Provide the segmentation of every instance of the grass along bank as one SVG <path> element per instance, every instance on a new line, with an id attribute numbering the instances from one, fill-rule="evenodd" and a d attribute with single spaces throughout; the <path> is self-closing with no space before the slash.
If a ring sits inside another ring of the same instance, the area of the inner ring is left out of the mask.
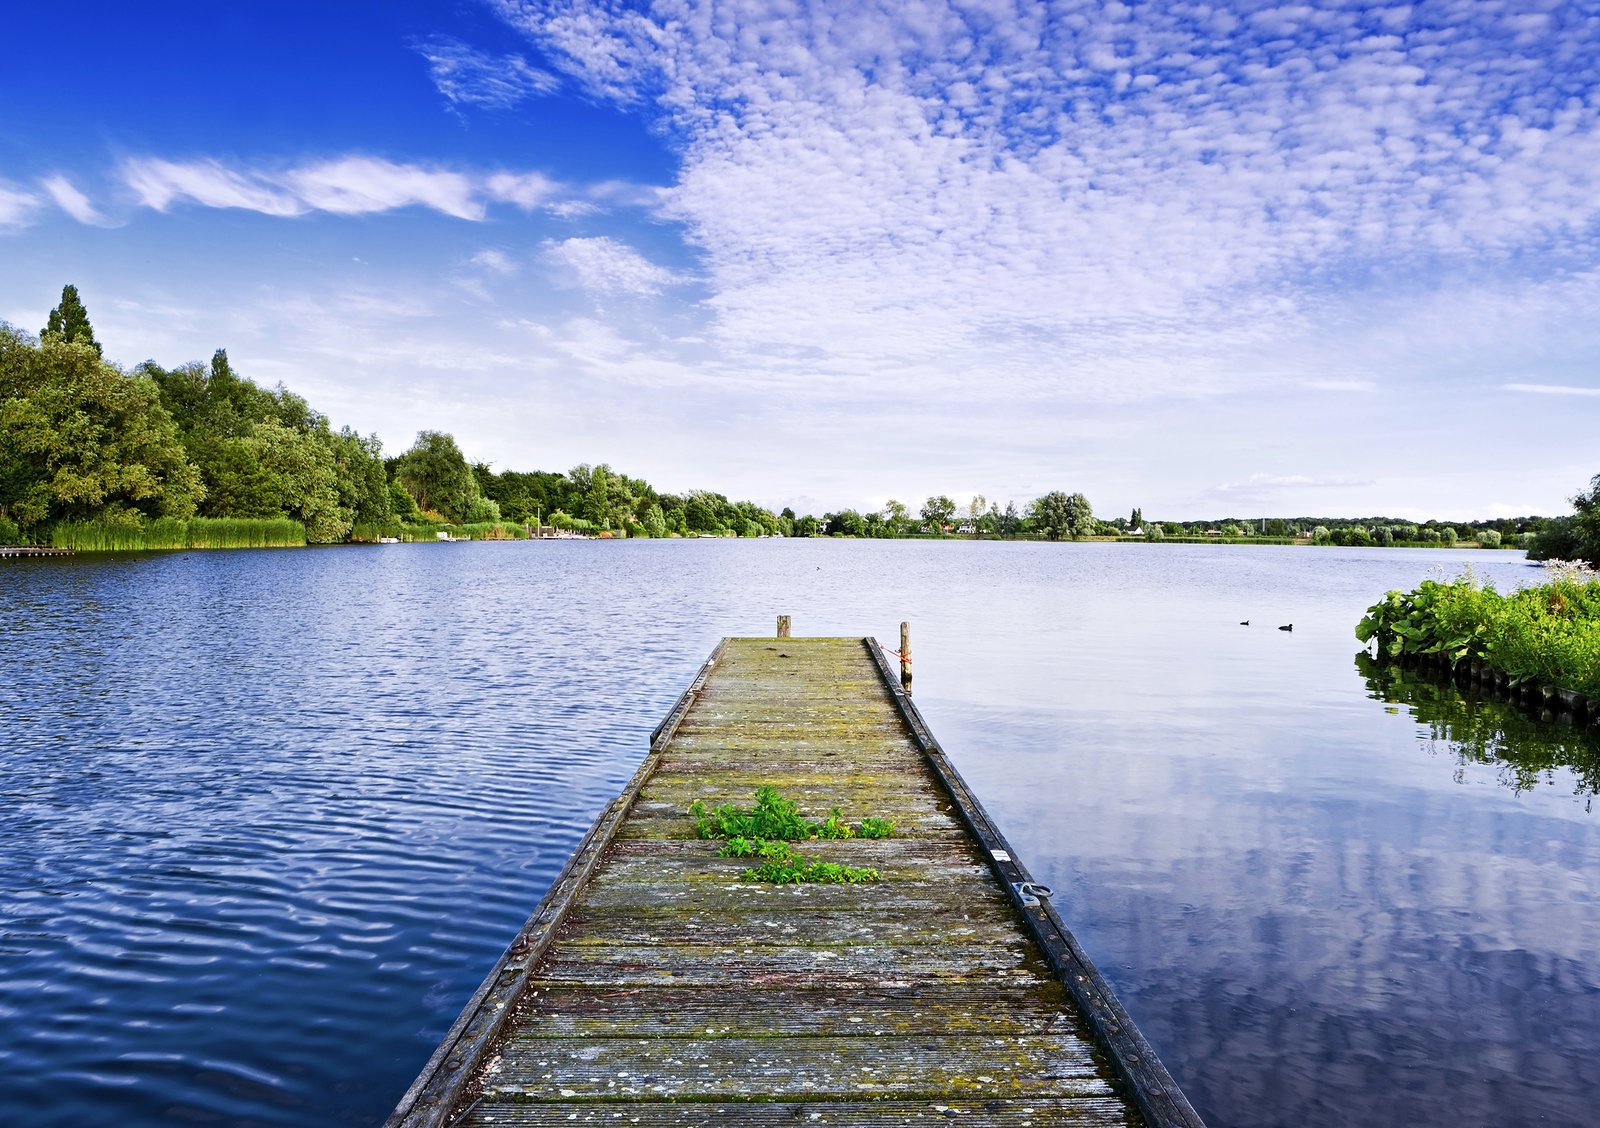
<path id="1" fill-rule="evenodd" d="M 85 552 L 204 548 L 296 547 L 307 544 L 306 530 L 301 522 L 285 519 L 197 518 L 184 521 L 162 518 L 135 525 L 127 523 L 91 521 L 58 521 L 51 527 L 50 542 L 53 547 L 74 549 Z"/>
<path id="2" fill-rule="evenodd" d="M 1439 656 L 1456 666 L 1475 659 L 1503 673 L 1513 686 L 1534 682 L 1587 696 L 1592 713 L 1600 704 L 1600 578 L 1588 570 L 1569 566 L 1557 570 L 1549 582 L 1501 595 L 1489 583 L 1480 583 L 1470 572 L 1450 582 L 1425 581 L 1412 592 L 1390 591 L 1368 611 L 1355 630 L 1359 641 L 1375 643 L 1380 658 L 1400 660 Z"/>

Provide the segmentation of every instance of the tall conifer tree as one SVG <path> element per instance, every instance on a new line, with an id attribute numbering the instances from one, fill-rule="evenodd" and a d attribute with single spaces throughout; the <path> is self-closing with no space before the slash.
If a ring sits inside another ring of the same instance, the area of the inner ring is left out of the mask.
<path id="1" fill-rule="evenodd" d="M 47 324 L 42 335 L 55 335 L 67 341 L 86 343 L 94 349 L 97 355 L 102 355 L 102 346 L 95 340 L 92 327 L 75 285 L 67 284 L 63 290 L 60 304 L 49 312 Z"/>

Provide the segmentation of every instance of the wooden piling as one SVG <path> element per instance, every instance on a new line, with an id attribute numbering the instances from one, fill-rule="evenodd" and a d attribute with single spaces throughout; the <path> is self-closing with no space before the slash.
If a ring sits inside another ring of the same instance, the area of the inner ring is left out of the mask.
<path id="1" fill-rule="evenodd" d="M 901 686 L 904 692 L 909 695 L 912 691 L 912 664 L 910 644 L 910 629 L 909 622 L 902 621 L 900 625 L 900 676 Z"/>
<path id="2" fill-rule="evenodd" d="M 777 621 L 776 638 L 785 639 L 791 637 L 791 616 L 787 615 L 777 615 Z"/>
<path id="3" fill-rule="evenodd" d="M 1199 1119 L 1023 866 L 931 736 L 874 639 L 725 639 L 652 737 L 650 753 L 623 793 L 601 814 L 537 910 L 479 989 L 388 1121 L 391 1128 L 513 1124 L 768 1125 L 823 1123 L 880 1126 L 958 1119 L 972 1128 L 1056 1124 L 1203 1128 Z M 893 821 L 891 838 L 799 842 L 803 856 L 878 870 L 881 880 L 858 884 L 769 885 L 747 876 L 750 860 L 719 855 L 720 843 L 697 838 L 690 804 L 749 806 L 761 786 L 773 786 L 815 820 L 837 807 L 849 823 L 870 815 Z"/>

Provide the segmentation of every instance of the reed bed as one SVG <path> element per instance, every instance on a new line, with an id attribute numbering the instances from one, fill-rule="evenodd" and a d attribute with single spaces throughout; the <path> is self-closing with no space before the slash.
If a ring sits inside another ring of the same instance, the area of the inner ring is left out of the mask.
<path id="1" fill-rule="evenodd" d="M 185 521 L 161 518 L 136 527 L 119 523 L 59 521 L 51 529 L 50 543 L 55 547 L 72 548 L 82 552 L 101 552 L 217 548 L 296 547 L 306 545 L 305 527 L 299 522 L 286 519 L 195 518 Z"/>

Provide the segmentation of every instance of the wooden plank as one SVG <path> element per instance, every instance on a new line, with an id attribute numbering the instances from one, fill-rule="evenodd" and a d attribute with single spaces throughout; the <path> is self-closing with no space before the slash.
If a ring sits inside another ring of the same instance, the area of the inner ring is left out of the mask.
<path id="1" fill-rule="evenodd" d="M 483 1070 L 484 1098 L 582 1101 L 600 1099 L 725 1100 L 756 1092 L 771 1100 L 855 1099 L 887 1093 L 897 1096 L 1024 1098 L 1075 1095 L 1109 1095 L 1114 1091 L 1087 1043 L 1073 1035 L 970 1036 L 749 1038 L 544 1038 L 510 1040 Z"/>
<path id="2" fill-rule="evenodd" d="M 1086 1096 L 1027 1100 L 1024 1104 L 992 1098 L 915 1101 L 740 1102 L 697 1102 L 683 1103 L 608 1101 L 584 1106 L 570 1103 L 479 1102 L 461 1124 L 518 1128 L 568 1128 L 573 1125 L 637 1125 L 641 1128 L 684 1128 L 688 1126 L 740 1126 L 744 1128 L 788 1128 L 835 1125 L 857 1128 L 893 1128 L 904 1125 L 960 1125 L 964 1128 L 1016 1128 L 1020 1125 L 1050 1126 L 1117 1123 L 1125 1104 L 1122 1096 Z"/>
<path id="3" fill-rule="evenodd" d="M 540 984 L 529 990 L 520 1019 L 526 1037 L 611 1037 L 625 1021 L 635 1034 L 657 1037 L 789 1037 L 812 1034 L 836 1037 L 850 1036 L 991 1034 L 995 1036 L 1087 1032 L 1059 984 L 1038 987 L 1031 984 L 984 984 L 979 986 L 955 985 L 830 990 L 819 985 L 767 989 L 761 1007 L 751 1007 L 747 998 L 677 986 L 598 988 L 586 985 Z"/>
<path id="4" fill-rule="evenodd" d="M 503 961 L 490 1020 L 464 1013 L 451 1049 L 440 1052 L 389 1123 L 420 1128 L 459 1114 L 459 1123 L 885 1124 L 961 1118 L 984 1124 L 1136 1125 L 1139 1119 L 1039 937 L 1022 927 L 1015 896 L 994 860 L 995 843 L 975 831 L 963 786 L 948 787 L 900 693 L 859 639 L 726 640 L 653 736 L 651 755 L 626 794 L 623 817 L 602 818 L 580 849 L 582 872 L 565 875 L 532 920 L 538 942 Z M 869 814 L 894 820 L 894 837 L 796 843 L 801 855 L 876 869 L 882 880 L 864 884 L 775 886 L 745 879 L 750 860 L 719 857 L 720 844 L 696 838 L 688 810 L 693 802 L 750 804 L 762 785 L 775 786 L 814 821 L 836 808 L 852 823 Z M 496 993 L 514 980 L 514 1004 Z"/>

